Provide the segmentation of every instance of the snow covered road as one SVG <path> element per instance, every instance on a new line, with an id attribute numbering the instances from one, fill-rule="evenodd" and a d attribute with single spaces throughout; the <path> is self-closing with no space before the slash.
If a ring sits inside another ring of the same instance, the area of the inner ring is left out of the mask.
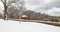
<path id="1" fill-rule="evenodd" d="M 6 21 L 5 19 L 5 21 L 1 19 L 0 20 L 0 32 L 60 32 L 60 27 L 58 27 L 50 25 L 40 23 L 28 22 L 22 22 L 21 24 L 17 21 L 10 20 Z"/>

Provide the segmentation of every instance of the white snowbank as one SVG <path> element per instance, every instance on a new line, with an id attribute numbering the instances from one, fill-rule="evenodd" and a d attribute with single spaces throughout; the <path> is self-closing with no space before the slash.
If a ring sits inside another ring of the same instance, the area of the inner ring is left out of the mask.
<path id="1" fill-rule="evenodd" d="M 0 32 L 60 32 L 60 27 L 57 27 L 53 26 L 40 23 L 28 22 L 22 22 L 21 24 L 17 21 L 8 20 L 7 22 L 5 19 L 5 21 L 1 19 L 0 20 Z"/>

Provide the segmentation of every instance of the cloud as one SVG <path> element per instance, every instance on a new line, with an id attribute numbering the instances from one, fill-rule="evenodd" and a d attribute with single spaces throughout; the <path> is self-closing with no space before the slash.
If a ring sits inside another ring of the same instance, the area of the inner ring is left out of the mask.
<path id="1" fill-rule="evenodd" d="M 45 13 L 51 16 L 60 16 L 60 8 L 53 7 L 54 8 L 47 10 L 49 11 Z"/>
<path id="2" fill-rule="evenodd" d="M 42 2 L 43 4 L 43 0 L 25 0 L 26 3 L 25 4 L 26 8 L 28 8 L 32 7 L 33 8 L 29 10 L 33 10 L 32 9 L 34 10 L 41 6 L 42 4 L 43 6 Z"/>
<path id="3" fill-rule="evenodd" d="M 51 9 L 54 7 L 60 8 L 60 0 L 51 0 L 51 2 L 49 3 L 47 3 L 47 0 L 45 4 L 44 2 L 42 6 L 41 4 L 41 8 L 40 6 L 36 9 L 40 8 L 38 9 L 46 10 Z"/>
<path id="4" fill-rule="evenodd" d="M 27 0 L 27 2 L 26 0 L 27 4 L 32 5 L 38 5 L 42 4 L 43 0 Z"/>
<path id="5" fill-rule="evenodd" d="M 36 12 L 39 12 L 48 14 L 52 16 L 60 16 L 60 0 L 50 0 L 50 2 L 47 0 L 28 0 L 27 2 L 28 6 L 27 6 L 30 10 L 33 9 L 34 11 L 34 8 Z M 53 8 L 54 7 L 56 8 Z"/>
<path id="6" fill-rule="evenodd" d="M 28 5 L 31 6 L 29 5 L 33 6 L 37 6 L 36 9 L 40 8 L 41 9 L 50 9 L 51 7 L 50 3 L 52 3 L 55 1 L 51 0 L 47 1 L 49 0 L 25 0 L 26 3 L 24 3 Z M 28 7 L 27 6 L 27 8 L 28 8 Z M 33 7 L 32 6 L 32 8 L 33 8 Z"/>
<path id="7" fill-rule="evenodd" d="M 30 10 L 34 10 L 38 7 L 35 5 L 26 5 L 27 8 L 25 9 Z M 32 9 L 32 7 L 33 7 L 33 8 Z"/>
<path id="8" fill-rule="evenodd" d="M 46 0 L 26 0 L 26 4 L 30 6 L 31 5 L 32 6 L 38 6 L 36 7 L 35 8 L 45 10 L 52 9 L 52 7 L 56 7 L 60 8 L 60 0 L 48 0 L 50 1 Z M 33 8 L 35 7 L 31 7 Z M 48 2 L 49 2 L 49 3 L 48 4 Z"/>

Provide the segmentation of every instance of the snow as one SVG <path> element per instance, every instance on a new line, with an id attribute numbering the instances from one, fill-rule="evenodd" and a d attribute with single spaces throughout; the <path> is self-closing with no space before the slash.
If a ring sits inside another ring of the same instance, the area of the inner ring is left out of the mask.
<path id="1" fill-rule="evenodd" d="M 58 27 L 50 25 L 40 23 L 30 22 L 25 22 L 19 23 L 19 21 L 8 20 L 4 20 L 0 19 L 0 32 L 60 32 L 60 27 Z"/>

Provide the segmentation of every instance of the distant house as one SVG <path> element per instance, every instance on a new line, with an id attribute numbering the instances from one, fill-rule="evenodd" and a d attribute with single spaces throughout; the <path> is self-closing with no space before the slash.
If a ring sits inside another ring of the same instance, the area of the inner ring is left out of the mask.
<path id="1" fill-rule="evenodd" d="M 26 15 L 22 15 L 21 19 L 28 19 L 30 18 Z"/>

